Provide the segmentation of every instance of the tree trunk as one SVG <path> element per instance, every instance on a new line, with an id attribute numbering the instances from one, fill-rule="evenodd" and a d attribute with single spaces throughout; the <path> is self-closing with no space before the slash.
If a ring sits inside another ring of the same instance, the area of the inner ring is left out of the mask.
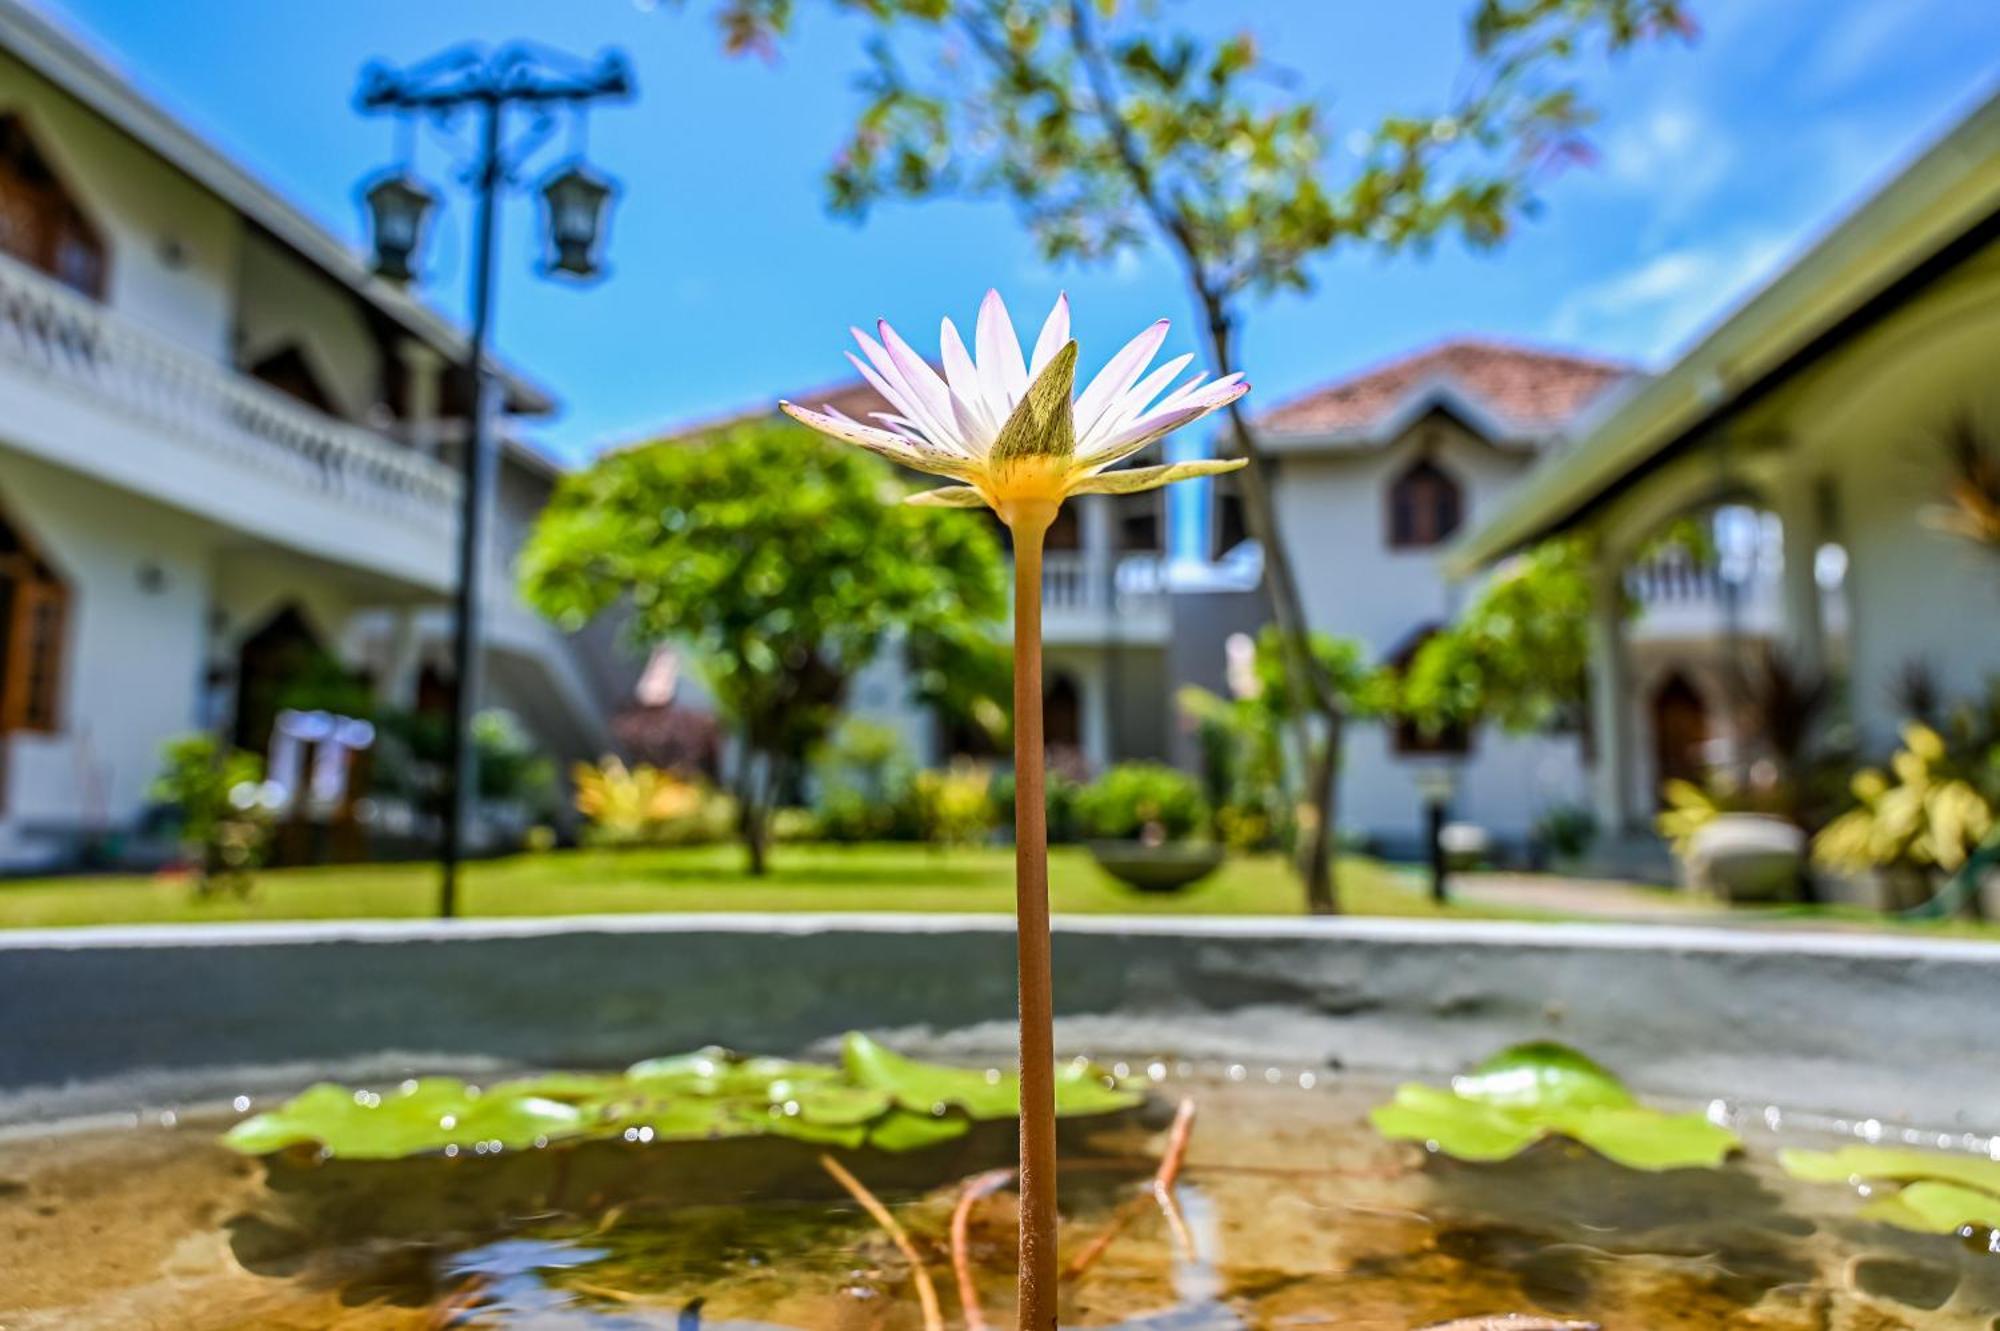
<path id="1" fill-rule="evenodd" d="M 738 830 L 747 854 L 749 874 L 754 877 L 763 877 L 767 870 L 768 812 L 766 805 L 766 792 L 758 779 L 759 753 L 745 742 L 737 778 Z"/>
<path id="2" fill-rule="evenodd" d="M 1280 537 L 1268 470 L 1239 404 L 1232 403 L 1227 412 L 1237 451 L 1247 462 L 1240 473 L 1247 525 L 1263 551 L 1265 578 L 1284 650 L 1288 709 L 1301 779 L 1304 785 L 1296 863 L 1304 885 L 1308 912 L 1333 915 L 1339 910 L 1334 860 L 1331 853 L 1343 722 L 1340 705 L 1312 656 L 1309 631 L 1288 552 Z M 1232 324 L 1220 298 L 1196 278 L 1193 287 L 1205 318 L 1213 372 L 1219 377 L 1235 372 Z M 1316 755 L 1312 732 L 1315 715 L 1326 729 L 1325 748 Z"/>

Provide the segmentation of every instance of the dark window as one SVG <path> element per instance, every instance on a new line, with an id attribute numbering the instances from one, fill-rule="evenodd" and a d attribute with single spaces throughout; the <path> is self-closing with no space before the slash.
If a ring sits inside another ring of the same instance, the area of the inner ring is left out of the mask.
<path id="1" fill-rule="evenodd" d="M 34 144 L 18 116 L 0 116 L 0 251 L 49 275 L 73 289 L 96 300 L 103 298 L 107 268 L 106 253 L 101 238 Z"/>
<path id="2" fill-rule="evenodd" d="M 1159 553 L 1163 549 L 1161 537 L 1163 490 L 1120 499 L 1117 509 L 1116 549 L 1119 553 L 1140 554 Z"/>
<path id="3" fill-rule="evenodd" d="M 1210 557 L 1218 559 L 1247 539 L 1249 535 L 1243 499 L 1235 477 L 1224 476 L 1216 479 L 1212 493 L 1214 507 L 1212 532 L 1213 544 Z"/>
<path id="4" fill-rule="evenodd" d="M 1463 515 L 1461 491 L 1456 481 L 1428 457 L 1414 463 L 1393 481 L 1389 495 L 1389 543 L 1394 548 L 1419 548 L 1437 545 L 1450 537 L 1459 528 Z"/>
<path id="5" fill-rule="evenodd" d="M 17 529 L 0 514 L 0 732 L 21 730 L 48 732 L 58 729 L 58 707 L 68 606 L 68 590 Z"/>

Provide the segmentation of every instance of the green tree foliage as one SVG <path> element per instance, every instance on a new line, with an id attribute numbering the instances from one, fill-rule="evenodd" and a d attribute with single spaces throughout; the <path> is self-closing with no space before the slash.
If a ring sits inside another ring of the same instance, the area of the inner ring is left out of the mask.
<path id="1" fill-rule="evenodd" d="M 1515 558 L 1485 583 L 1452 624 L 1423 642 L 1403 676 L 1402 710 L 1427 730 L 1488 722 L 1519 732 L 1556 728 L 1582 730 L 1587 723 L 1589 691 L 1589 626 L 1592 610 L 1589 551 L 1581 539 L 1554 538 Z"/>
<path id="2" fill-rule="evenodd" d="M 180 836 L 194 867 L 196 891 L 204 896 L 226 889 L 239 896 L 248 896 L 268 838 L 271 816 L 262 803 L 263 760 L 256 754 L 226 746 L 210 733 L 195 733 L 168 739 L 161 751 L 162 768 L 151 789 L 152 797 L 170 806 L 178 813 Z"/>
<path id="3" fill-rule="evenodd" d="M 532 605 L 568 628 L 617 608 L 628 614 L 628 633 L 640 643 L 684 642 L 705 665 L 709 688 L 734 726 L 742 747 L 739 788 L 743 836 L 755 871 L 762 871 L 770 800 L 832 729 L 851 677 L 895 635 L 946 637 L 1001 617 L 1006 606 L 1001 555 L 990 527 L 970 513 L 919 509 L 895 503 L 905 491 L 886 465 L 851 450 L 834 449 L 785 422 L 740 425 L 697 441 L 664 441 L 608 455 L 562 481 L 522 556 L 523 589 Z"/>
<path id="4" fill-rule="evenodd" d="M 1319 755 L 1302 771 L 1286 761 L 1282 734 L 1294 717 L 1281 632 L 1273 625 L 1259 634 L 1246 677 L 1231 682 L 1234 696 L 1224 697 L 1191 685 L 1178 695 L 1179 708 L 1201 729 L 1204 783 L 1215 810 L 1218 837 L 1243 849 L 1291 840 L 1316 809 L 1301 783 L 1324 771 L 1337 778 L 1342 755 L 1336 750 L 1327 762 Z M 1360 642 L 1317 632 L 1310 641 L 1316 668 L 1333 686 L 1342 718 L 1388 716 L 1396 707 L 1396 682 L 1391 672 L 1370 663 Z M 1344 728 L 1334 727 L 1318 742 L 1337 746 L 1344 736 Z"/>
<path id="5" fill-rule="evenodd" d="M 1050 259 L 1106 260 L 1153 242 L 1165 245 L 1191 289 L 1215 375 L 1237 371 L 1244 296 L 1313 287 L 1316 259 L 1342 245 L 1389 253 L 1454 234 L 1480 247 L 1499 243 L 1535 205 L 1537 186 L 1554 170 L 1590 156 L 1583 135 L 1593 117 L 1574 76 L 1578 57 L 1694 30 L 1680 0 L 1477 0 L 1466 27 L 1467 67 L 1448 96 L 1421 99 L 1358 131 L 1359 156 L 1335 157 L 1327 109 L 1271 66 L 1249 32 L 1217 38 L 1169 23 L 1145 0 L 826 0 L 827 7 L 876 19 L 857 117 L 828 174 L 834 210 L 858 218 L 882 200 L 962 196 L 1002 198 L 1016 209 Z M 1312 909 L 1335 909 L 1329 845 L 1341 721 L 1337 683 L 1319 671 L 1260 456 L 1240 408 L 1230 408 L 1231 436 L 1250 465 L 1240 476 L 1249 531 L 1262 543 L 1276 619 L 1282 630 L 1294 746 L 1300 762 L 1321 764 L 1307 782 L 1316 827 L 1300 863 Z M 717 0 L 714 11 L 728 50 L 770 53 L 800 12 L 796 0 Z"/>

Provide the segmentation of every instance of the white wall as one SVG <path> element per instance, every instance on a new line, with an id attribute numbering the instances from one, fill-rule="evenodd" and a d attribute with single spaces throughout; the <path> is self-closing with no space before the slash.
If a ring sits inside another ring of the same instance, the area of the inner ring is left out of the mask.
<path id="1" fill-rule="evenodd" d="M 259 233 L 246 236 L 242 250 L 241 298 L 237 313 L 235 364 L 247 368 L 292 344 L 297 344 L 338 414 L 351 421 L 367 422 L 372 408 L 385 400 L 383 351 L 356 298 L 347 289 Z"/>
<path id="2" fill-rule="evenodd" d="M 1970 411 L 1992 440 L 2000 434 L 2000 247 L 1870 334 L 1816 374 L 1785 422 L 1797 442 L 1795 463 L 1835 479 L 1837 525 L 1849 556 L 1846 596 L 1850 617 L 1851 699 L 1857 721 L 1873 748 L 1892 744 L 1898 721 L 1894 684 L 1908 662 L 1922 660 L 1935 672 L 1948 697 L 1972 696 L 2000 671 L 2000 556 L 1935 527 L 1931 516 L 1941 503 L 1947 478 L 1938 437 L 1953 419 Z"/>
<path id="3" fill-rule="evenodd" d="M 115 310 L 193 350 L 221 361 L 228 361 L 236 278 L 244 228 L 235 212 L 42 79 L 10 54 L 0 51 L 0 111 L 20 114 L 33 139 L 107 243 L 109 276 L 107 303 Z"/>
<path id="4" fill-rule="evenodd" d="M 1496 450 L 1447 418 L 1432 416 L 1385 449 L 1300 456 L 1281 453 L 1275 496 L 1279 521 L 1294 567 L 1309 623 L 1317 631 L 1360 640 L 1371 659 L 1382 660 L 1427 626 L 1449 621 L 1473 590 L 1446 582 L 1439 565 L 1440 549 L 1393 549 L 1389 540 L 1388 490 L 1394 479 L 1425 452 L 1459 483 L 1462 531 L 1471 529 L 1532 460 L 1524 455 Z M 1462 772 L 1452 815 L 1512 840 L 1524 836 L 1537 815 L 1553 805 L 1581 802 L 1585 790 L 1579 745 L 1568 737 L 1510 736 L 1488 727 L 1478 735 Z M 1420 835 L 1422 813 L 1413 778 L 1423 760 L 1396 755 L 1389 728 L 1372 724 L 1351 725 L 1340 794 L 1342 828 L 1399 840 Z"/>
<path id="5" fill-rule="evenodd" d="M 70 589 L 70 611 L 59 701 L 60 731 L 50 735 L 19 733 L 7 737 L 6 801 L 0 816 L 0 863 L 34 855 L 37 843 L 21 840 L 24 825 L 123 824 L 144 805 L 163 739 L 197 727 L 209 599 L 210 533 L 197 522 L 163 507 L 115 493 L 65 471 L 0 452 L 0 504 L 40 548 Z"/>

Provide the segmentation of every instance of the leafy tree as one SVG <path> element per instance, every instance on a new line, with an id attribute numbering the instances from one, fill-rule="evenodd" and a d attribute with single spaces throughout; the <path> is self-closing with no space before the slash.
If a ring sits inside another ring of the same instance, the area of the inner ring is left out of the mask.
<path id="1" fill-rule="evenodd" d="M 1468 67 L 1455 93 L 1362 130 L 1363 149 L 1350 169 L 1335 167 L 1324 108 L 1271 71 L 1251 34 L 1216 39 L 1163 21 L 1157 5 L 1122 0 L 826 0 L 830 7 L 875 17 L 861 110 L 828 175 L 835 211 L 860 217 L 879 201 L 959 195 L 997 197 L 1013 204 L 1050 259 L 1106 260 L 1154 241 L 1167 247 L 1191 289 L 1214 374 L 1237 371 L 1246 298 L 1314 286 L 1313 260 L 1340 246 L 1391 253 L 1453 233 L 1478 246 L 1496 245 L 1534 204 L 1536 184 L 1553 169 L 1589 156 L 1581 136 L 1592 117 L 1571 72 L 1581 54 L 1693 31 L 1679 0 L 1477 0 L 1467 26 Z M 1261 543 L 1285 661 L 1290 729 L 1313 805 L 1300 866 L 1312 910 L 1336 909 L 1330 846 L 1342 700 L 1335 680 L 1319 668 L 1271 499 L 1269 476 L 1242 410 L 1231 408 L 1229 436 L 1250 465 L 1240 476 L 1249 530 Z M 771 52 L 796 15 L 796 0 L 717 0 L 716 13 L 729 50 Z"/>
<path id="2" fill-rule="evenodd" d="M 802 429 L 776 421 L 741 425 L 697 441 L 664 441 L 608 455 L 560 484 L 522 556 L 523 591 L 533 605 L 570 628 L 620 606 L 629 614 L 629 635 L 645 645 L 672 640 L 688 644 L 706 665 L 708 685 L 741 741 L 737 780 L 741 830 L 753 873 L 764 870 L 770 804 L 836 722 L 850 678 L 897 633 L 947 638 L 1005 613 L 1001 552 L 989 526 L 971 514 L 884 504 L 902 491 L 886 463 L 827 446 Z"/>
<path id="3" fill-rule="evenodd" d="M 1592 613 L 1589 551 L 1582 539 L 1569 537 L 1550 540 L 1517 557 L 1485 583 L 1452 624 L 1431 637 L 1418 649 L 1404 677 L 1401 707 L 1413 720 L 1430 730 L 1489 721 L 1519 733 L 1554 728 L 1588 733 L 1589 683 L 1588 627 Z"/>
<path id="4" fill-rule="evenodd" d="M 1248 845 L 1290 832 L 1303 839 L 1320 833 L 1310 822 L 1317 810 L 1331 807 L 1331 800 L 1301 796 L 1299 781 L 1337 780 L 1343 757 L 1344 725 L 1329 727 L 1316 742 L 1328 749 L 1308 754 L 1305 764 L 1286 764 L 1281 736 L 1293 717 L 1282 631 L 1271 625 L 1259 635 L 1246 677 L 1232 683 L 1234 697 L 1224 698 L 1194 686 L 1183 689 L 1177 699 L 1184 713 L 1204 727 L 1212 738 L 1208 778 L 1218 805 L 1219 829 L 1226 840 Z M 1391 672 L 1369 663 L 1360 642 L 1315 632 L 1309 639 L 1316 669 L 1332 684 L 1342 719 L 1384 717 L 1396 708 L 1396 685 Z M 1294 818 L 1306 820 L 1306 826 L 1293 826 Z"/>

